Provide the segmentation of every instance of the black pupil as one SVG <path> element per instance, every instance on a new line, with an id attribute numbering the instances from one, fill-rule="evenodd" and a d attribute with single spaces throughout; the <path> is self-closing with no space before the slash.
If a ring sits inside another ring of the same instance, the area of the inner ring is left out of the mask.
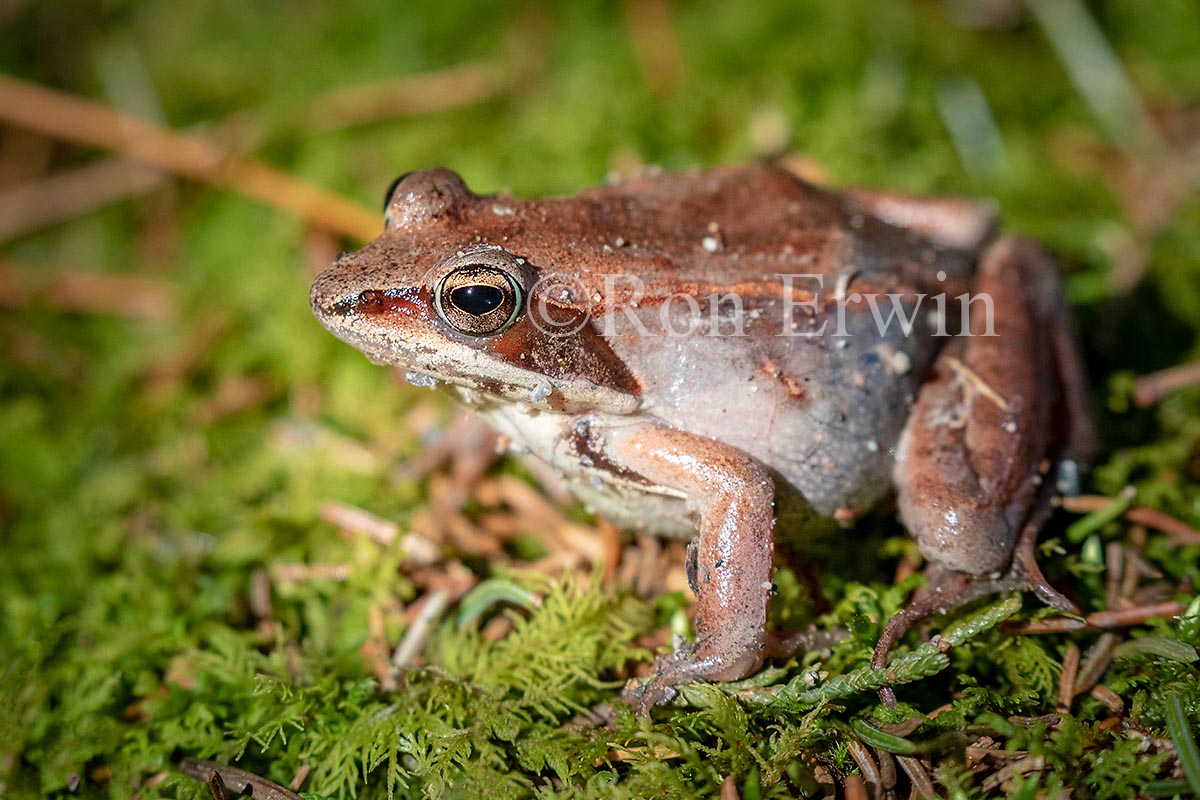
<path id="1" fill-rule="evenodd" d="M 458 287 L 452 290 L 450 294 L 451 303 L 456 307 L 464 312 L 477 316 L 483 315 L 499 307 L 503 301 L 504 297 L 502 290 L 494 286 L 483 284 L 475 284 Z"/>

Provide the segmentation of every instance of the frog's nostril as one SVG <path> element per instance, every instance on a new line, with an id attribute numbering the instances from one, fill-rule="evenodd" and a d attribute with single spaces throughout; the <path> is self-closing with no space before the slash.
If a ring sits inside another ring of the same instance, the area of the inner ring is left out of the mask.
<path id="1" fill-rule="evenodd" d="M 368 289 L 355 294 L 346 294 L 338 299 L 329 301 L 318 311 L 329 317 L 350 317 L 363 313 L 378 312 L 383 310 L 388 303 L 389 295 L 387 291 L 375 289 Z"/>

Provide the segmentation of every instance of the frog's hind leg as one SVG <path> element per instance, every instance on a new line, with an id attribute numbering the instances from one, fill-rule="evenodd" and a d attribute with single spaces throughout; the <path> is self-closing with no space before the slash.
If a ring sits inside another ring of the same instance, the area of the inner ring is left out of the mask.
<path id="1" fill-rule="evenodd" d="M 974 599 L 1000 591 L 1030 588 L 1047 604 L 1068 612 L 1075 607 L 1046 581 L 1033 557 L 1037 534 L 1048 515 L 1055 488 L 1055 472 L 1061 459 L 1084 460 L 1090 452 L 1091 429 L 1083 396 L 1083 382 L 1052 262 L 1032 243 L 1007 237 L 992 245 L 982 257 L 975 292 L 967 304 L 970 336 L 954 337 L 943 350 L 921 390 L 899 443 L 894 475 L 901 518 L 928 561 L 927 586 L 885 626 L 871 663 L 882 668 L 891 647 L 911 626 L 932 614 L 952 610 Z M 880 696 L 894 703 L 889 689 Z"/>

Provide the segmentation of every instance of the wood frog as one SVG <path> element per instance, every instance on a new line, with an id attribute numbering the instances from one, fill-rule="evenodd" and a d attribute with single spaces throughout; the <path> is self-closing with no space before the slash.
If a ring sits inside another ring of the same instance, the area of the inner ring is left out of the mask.
<path id="1" fill-rule="evenodd" d="M 1033 559 L 1034 542 L 1060 478 L 1088 455 L 1092 434 L 1083 396 L 1080 364 L 1051 260 L 1031 241 L 995 234 L 993 213 L 982 203 L 855 190 L 839 194 L 805 182 L 779 167 L 762 164 L 676 174 L 653 173 L 561 199 L 528 200 L 473 194 L 455 172 L 439 169 L 409 173 L 392 185 L 381 237 L 330 265 L 311 286 L 311 307 L 325 328 L 376 362 L 402 367 L 414 383 L 440 386 L 477 411 L 524 453 L 547 462 L 578 497 L 619 524 L 689 538 L 688 577 L 697 599 L 696 641 L 658 659 L 654 679 L 626 691 L 644 710 L 671 697 L 681 682 L 738 680 L 759 669 L 770 648 L 765 628 L 776 527 L 800 535 L 834 521 L 845 529 L 859 513 L 889 496 L 926 559 L 928 584 L 884 629 L 873 663 L 883 667 L 890 646 L 914 622 L 995 591 L 1030 588 L 1055 608 L 1073 607 L 1043 577 Z"/>

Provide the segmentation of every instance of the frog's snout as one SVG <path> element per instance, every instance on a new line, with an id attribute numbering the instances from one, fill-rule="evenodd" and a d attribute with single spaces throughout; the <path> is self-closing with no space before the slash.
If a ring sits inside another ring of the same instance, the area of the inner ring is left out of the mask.
<path id="1" fill-rule="evenodd" d="M 310 306 L 315 316 L 327 326 L 331 322 L 342 319 L 352 312 L 363 294 L 368 294 L 359 287 L 354 286 L 347 276 L 343 263 L 344 258 L 324 269 L 314 280 L 310 288 Z"/>
<path id="2" fill-rule="evenodd" d="M 315 278 L 310 288 L 310 307 L 315 316 L 323 322 L 332 316 L 337 315 L 336 307 L 339 302 L 335 295 L 331 295 L 331 279 L 330 270 L 326 269 Z"/>

